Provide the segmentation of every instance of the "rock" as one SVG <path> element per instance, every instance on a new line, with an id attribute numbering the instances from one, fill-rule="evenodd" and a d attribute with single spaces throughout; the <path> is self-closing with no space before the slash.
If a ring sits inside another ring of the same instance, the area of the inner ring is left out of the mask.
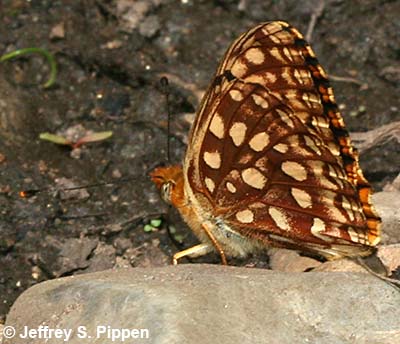
<path id="1" fill-rule="evenodd" d="M 116 252 L 118 255 L 122 255 L 124 251 L 131 247 L 132 246 L 132 242 L 130 239 L 121 237 L 117 237 L 113 242 L 113 246 L 116 248 Z"/>
<path id="2" fill-rule="evenodd" d="M 269 264 L 271 269 L 274 270 L 289 272 L 304 272 L 317 267 L 321 265 L 322 263 L 315 259 L 307 257 L 301 256 L 297 251 L 284 249 L 271 249 L 268 251 L 269 257 Z"/>
<path id="3" fill-rule="evenodd" d="M 398 175 L 393 181 L 388 183 L 383 187 L 383 191 L 392 192 L 396 191 L 400 191 L 400 174 L 398 174 Z"/>
<path id="4" fill-rule="evenodd" d="M 65 38 L 65 27 L 63 22 L 61 22 L 54 26 L 53 26 L 50 32 L 49 37 L 51 39 L 61 39 Z"/>
<path id="5" fill-rule="evenodd" d="M 47 236 L 44 241 L 45 248 L 40 256 L 41 268 L 45 267 L 48 272 L 55 277 L 59 277 L 64 274 L 74 272 L 74 271 L 86 269 L 91 263 L 90 256 L 97 246 L 98 244 L 98 240 L 89 238 L 72 238 L 68 239 L 64 242 L 58 240 L 52 236 Z M 54 260 L 54 255 L 58 256 L 56 260 Z"/>
<path id="6" fill-rule="evenodd" d="M 395 271 L 400 265 L 400 244 L 394 244 L 396 245 L 392 245 L 378 246 L 378 254 L 377 252 L 378 257 L 382 260 L 383 264 L 387 267 L 389 271 Z"/>
<path id="7" fill-rule="evenodd" d="M 19 337 L 25 326 L 33 330 L 44 324 L 51 329 L 71 329 L 75 332 L 68 340 L 69 344 L 82 343 L 86 340 L 78 337 L 78 325 L 93 337 L 88 342 L 99 344 L 112 342 L 111 333 L 99 334 L 100 326 L 108 326 L 112 329 L 145 329 L 141 334 L 149 336 L 142 339 L 125 338 L 126 343 L 309 343 L 354 343 L 363 344 L 400 342 L 400 292 L 391 286 L 368 274 L 332 272 L 286 273 L 255 269 L 194 264 L 147 269 L 136 268 L 101 272 L 52 280 L 37 285 L 24 292 L 14 304 L 7 318 L 5 326 L 15 326 L 17 335 L 12 339 L 5 339 L 4 344 L 62 343 L 63 339 L 54 340 L 32 339 L 28 341 Z M 116 343 L 122 342 L 121 338 L 114 339 Z"/>
<path id="8" fill-rule="evenodd" d="M 160 25 L 159 20 L 157 16 L 152 15 L 145 18 L 145 19 L 139 26 L 139 31 L 141 35 L 147 38 L 151 38 L 155 36 L 156 34 L 160 29 Z"/>
<path id="9" fill-rule="evenodd" d="M 139 23 L 143 20 L 149 11 L 151 10 L 152 6 L 151 2 L 141 0 L 137 1 L 125 0 L 118 0 L 116 8 L 116 13 L 119 18 L 121 22 L 121 27 L 126 31 L 131 33 L 134 29 L 138 27 Z"/>
<path id="10" fill-rule="evenodd" d="M 84 187 L 80 188 L 79 184 L 78 184 L 71 179 L 69 179 L 64 177 L 60 177 L 62 178 L 57 178 L 55 179 L 56 189 L 59 190 L 59 196 L 61 200 L 83 200 L 89 198 L 90 196 L 89 192 Z"/>
<path id="11" fill-rule="evenodd" d="M 366 273 L 366 272 L 365 268 L 353 261 L 348 259 L 337 259 L 339 260 L 328 261 L 315 268 L 313 271 L 328 272 L 357 272 Z"/>
<path id="12" fill-rule="evenodd" d="M 113 268 L 115 264 L 116 260 L 116 251 L 114 247 L 106 244 L 100 241 L 97 246 L 91 254 L 94 256 L 90 259 L 88 268 L 80 272 L 82 273 L 93 272 L 105 270 Z"/>
<path id="13" fill-rule="evenodd" d="M 373 203 L 382 219 L 382 244 L 391 244 L 400 243 L 400 210 L 398 206 L 400 198 L 400 192 L 379 192 L 372 196 Z"/>

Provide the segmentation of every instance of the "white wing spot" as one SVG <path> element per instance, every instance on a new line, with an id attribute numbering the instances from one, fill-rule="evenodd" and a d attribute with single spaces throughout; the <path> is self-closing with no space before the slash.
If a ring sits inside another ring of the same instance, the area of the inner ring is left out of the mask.
<path id="1" fill-rule="evenodd" d="M 231 182 L 227 182 L 226 185 L 227 188 L 229 192 L 234 193 L 238 190 L 236 188 Z"/>
<path id="2" fill-rule="evenodd" d="M 322 234 L 321 232 L 323 232 L 326 230 L 326 226 L 324 221 L 319 218 L 314 218 L 313 220 L 313 224 L 311 228 L 311 232 L 314 236 L 323 240 L 324 241 L 333 241 L 333 239 L 328 236 Z"/>
<path id="3" fill-rule="evenodd" d="M 224 137 L 224 122 L 222 117 L 217 113 L 216 113 L 213 118 L 210 124 L 209 130 L 218 138 L 221 139 Z"/>
<path id="4" fill-rule="evenodd" d="M 255 166 L 261 171 L 267 174 L 268 174 L 269 171 L 268 166 L 268 158 L 265 156 L 264 156 L 260 158 L 255 162 Z"/>
<path id="5" fill-rule="evenodd" d="M 320 116 L 315 116 L 317 117 L 313 117 L 312 121 L 312 125 L 316 127 L 325 128 L 329 128 L 329 122 L 327 118 Z"/>
<path id="6" fill-rule="evenodd" d="M 338 146 L 335 142 L 331 141 L 333 142 L 328 142 L 327 147 L 328 145 L 328 148 L 333 155 L 338 156 L 340 155 L 340 151 Z"/>
<path id="7" fill-rule="evenodd" d="M 306 93 L 305 91 L 302 96 L 303 101 L 306 103 L 309 108 L 314 108 L 315 106 L 319 106 L 321 103 L 319 99 L 315 94 L 311 93 Z"/>
<path id="8" fill-rule="evenodd" d="M 280 117 L 282 121 L 286 123 L 289 127 L 294 128 L 294 124 L 292 120 L 287 113 L 280 109 L 276 109 L 276 111 Z"/>
<path id="9" fill-rule="evenodd" d="M 316 56 L 314 52 L 313 51 L 310 46 L 306 46 L 306 48 L 307 52 L 310 56 L 315 58 Z"/>
<path id="10" fill-rule="evenodd" d="M 303 181 L 307 179 L 307 172 L 305 168 L 305 167 L 298 163 L 296 162 L 286 161 L 282 163 L 281 168 L 282 166 L 282 171 L 289 176 L 298 181 Z"/>
<path id="11" fill-rule="evenodd" d="M 287 144 L 279 143 L 281 144 L 277 144 L 272 148 L 275 150 L 283 154 L 287 152 L 289 148 Z"/>
<path id="12" fill-rule="evenodd" d="M 287 47 L 284 47 L 283 49 L 283 53 L 288 59 L 288 60 L 292 62 L 293 60 L 293 55 L 292 57 L 291 53 Z"/>
<path id="13" fill-rule="evenodd" d="M 354 213 L 352 209 L 352 206 L 348 199 L 344 196 L 342 196 L 342 206 L 345 210 L 350 220 L 350 221 L 354 221 L 355 218 Z"/>
<path id="14" fill-rule="evenodd" d="M 270 72 L 266 72 L 262 74 L 251 74 L 243 80 L 248 83 L 252 83 L 264 85 L 266 83 L 275 83 L 277 79 L 277 78 L 276 74 Z"/>
<path id="15" fill-rule="evenodd" d="M 298 83 L 302 85 L 304 84 L 304 83 L 301 77 L 300 73 L 298 69 L 295 69 L 294 72 L 294 76 Z"/>
<path id="16" fill-rule="evenodd" d="M 219 153 L 220 152 L 204 152 L 203 158 L 206 164 L 213 169 L 219 169 L 221 165 L 221 157 Z"/>
<path id="17" fill-rule="evenodd" d="M 275 21 L 269 23 L 262 28 L 262 32 L 266 35 L 269 36 L 273 34 L 275 34 L 281 30 L 282 30 L 282 25 L 279 23 Z"/>
<path id="18" fill-rule="evenodd" d="M 270 141 L 268 133 L 262 132 L 253 136 L 253 138 L 249 141 L 249 145 L 253 150 L 257 152 L 261 152 L 265 147 L 267 147 Z"/>
<path id="19" fill-rule="evenodd" d="M 281 31 L 274 34 L 275 35 L 270 35 L 269 38 L 275 43 L 287 44 L 288 45 L 292 43 L 293 43 L 294 39 L 292 35 L 289 32 L 285 31 Z"/>
<path id="20" fill-rule="evenodd" d="M 279 228 L 283 230 L 288 231 L 292 228 L 291 227 L 288 221 L 286 214 L 281 210 L 275 207 L 270 206 L 268 212 L 269 214 L 275 223 Z"/>
<path id="21" fill-rule="evenodd" d="M 245 209 L 245 210 L 240 211 L 236 213 L 236 218 L 239 222 L 244 223 L 249 223 L 253 222 L 254 218 L 254 213 L 250 210 L 249 209 Z"/>
<path id="22" fill-rule="evenodd" d="M 347 230 L 348 233 L 352 242 L 359 242 L 359 240 L 358 233 L 353 229 L 355 228 L 349 227 Z"/>
<path id="23" fill-rule="evenodd" d="M 213 180 L 207 177 L 205 178 L 205 182 L 207 189 L 211 192 L 209 193 L 213 193 L 213 192 L 215 188 L 215 184 Z"/>
<path id="24" fill-rule="evenodd" d="M 326 80 L 328 77 L 328 76 L 323 68 L 319 65 L 316 66 L 318 70 L 322 77 L 324 77 Z"/>
<path id="25" fill-rule="evenodd" d="M 239 164 L 245 164 L 249 163 L 252 158 L 253 158 L 253 154 L 247 153 L 243 155 L 242 155 L 238 161 Z"/>
<path id="26" fill-rule="evenodd" d="M 325 177 L 324 175 L 320 175 L 318 178 L 320 185 L 325 188 L 336 190 L 338 189 L 337 185 L 332 182 Z"/>
<path id="27" fill-rule="evenodd" d="M 257 65 L 259 65 L 263 63 L 265 59 L 263 52 L 258 48 L 252 48 L 248 50 L 247 50 L 245 54 L 245 58 L 251 63 Z"/>
<path id="28" fill-rule="evenodd" d="M 270 106 L 269 105 L 265 98 L 262 97 L 256 94 L 253 94 L 252 97 L 255 103 L 255 104 L 260 106 L 264 109 L 266 109 Z"/>
<path id="29" fill-rule="evenodd" d="M 227 175 L 231 178 L 236 181 L 239 181 L 240 179 L 240 174 L 238 170 L 231 170 L 229 174 Z"/>
<path id="30" fill-rule="evenodd" d="M 340 177 L 334 167 L 335 166 L 333 166 L 330 164 L 328 164 L 329 173 L 329 177 L 330 176 L 334 178 L 338 178 Z"/>
<path id="31" fill-rule="evenodd" d="M 267 72 L 263 74 L 264 77 L 267 82 L 274 83 L 276 82 L 277 78 L 276 74 L 269 72 Z"/>
<path id="32" fill-rule="evenodd" d="M 345 217 L 338 208 L 337 209 L 335 205 L 332 205 L 328 210 L 329 215 L 331 216 L 334 221 L 342 223 L 346 223 L 347 221 Z"/>
<path id="33" fill-rule="evenodd" d="M 243 95 L 241 91 L 234 89 L 229 91 L 229 94 L 233 100 L 238 101 L 244 100 L 243 99 Z"/>
<path id="34" fill-rule="evenodd" d="M 327 90 L 328 96 L 330 101 L 334 103 L 335 101 L 336 103 L 335 99 L 333 91 L 334 90 L 330 87 L 328 87 Z"/>
<path id="35" fill-rule="evenodd" d="M 233 141 L 236 146 L 240 146 L 243 142 L 245 138 L 247 127 L 245 123 L 241 122 L 235 122 L 231 127 L 229 131 L 229 134 Z"/>
<path id="36" fill-rule="evenodd" d="M 231 69 L 231 72 L 235 77 L 240 78 L 247 74 L 248 68 L 246 64 L 242 61 L 238 60 L 233 65 Z"/>
<path id="37" fill-rule="evenodd" d="M 244 182 L 248 185 L 254 188 L 259 189 L 263 189 L 267 181 L 267 179 L 261 172 L 254 168 L 248 168 L 244 170 L 243 170 L 241 174 L 242 177 Z"/>
<path id="38" fill-rule="evenodd" d="M 295 188 L 291 188 L 291 193 L 296 202 L 303 208 L 311 208 L 312 206 L 312 199 L 309 193 L 301 189 Z"/>
<path id="39" fill-rule="evenodd" d="M 293 80 L 293 76 L 290 68 L 283 68 L 283 70 L 281 74 L 281 76 L 288 84 L 289 85 L 295 85 L 295 82 Z"/>
<path id="40" fill-rule="evenodd" d="M 275 47 L 275 48 L 270 49 L 269 52 L 271 55 L 273 57 L 280 62 L 285 63 L 286 63 L 286 62 L 282 55 L 280 50 L 279 49 Z"/>
<path id="41" fill-rule="evenodd" d="M 318 155 L 321 155 L 321 151 L 316 144 L 312 138 L 306 135 L 305 137 L 304 135 L 305 142 L 307 147 L 313 151 Z"/>
<path id="42" fill-rule="evenodd" d="M 262 209 L 266 207 L 267 207 L 267 205 L 261 202 L 255 202 L 249 205 L 251 206 L 248 206 L 252 209 Z"/>

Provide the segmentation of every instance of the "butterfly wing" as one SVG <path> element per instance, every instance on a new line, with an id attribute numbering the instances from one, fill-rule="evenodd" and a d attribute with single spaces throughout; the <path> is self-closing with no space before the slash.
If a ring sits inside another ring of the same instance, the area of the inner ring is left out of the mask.
<path id="1" fill-rule="evenodd" d="M 193 199 L 204 195 L 211 205 L 212 215 L 240 234 L 280 246 L 309 249 L 329 255 L 336 251 L 343 255 L 357 254 L 378 243 L 380 221 L 370 202 L 371 189 L 359 168 L 357 152 L 353 149 L 324 70 L 318 63 L 313 52 L 298 31 L 284 22 L 270 22 L 258 26 L 239 37 L 227 52 L 202 103 L 191 132 L 184 165 L 185 189 Z"/>

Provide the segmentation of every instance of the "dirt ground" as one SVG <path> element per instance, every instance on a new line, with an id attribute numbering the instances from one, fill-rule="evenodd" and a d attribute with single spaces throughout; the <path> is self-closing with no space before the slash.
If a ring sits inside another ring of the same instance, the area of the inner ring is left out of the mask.
<path id="1" fill-rule="evenodd" d="M 0 64 L 0 324 L 19 294 L 32 285 L 48 279 L 121 266 L 160 266 L 168 264 L 173 253 L 196 242 L 173 211 L 166 220 L 167 209 L 149 179 L 148 172 L 154 166 L 166 160 L 166 104 L 159 81 L 164 74 L 170 78 L 170 106 L 172 114 L 172 162 L 180 162 L 184 153 L 186 135 L 190 125 L 189 116 L 197 107 L 200 95 L 206 88 L 222 55 L 232 41 L 241 33 L 259 22 L 280 19 L 287 20 L 305 34 L 320 1 L 172 0 L 72 0 L 3 0 L 0 5 L 0 54 L 27 47 L 43 47 L 55 54 L 59 68 L 55 87 L 45 90 L 39 86 L 48 78 L 49 67 L 44 59 L 35 55 Z M 399 63 L 400 1 L 368 0 L 349 1 L 327 0 L 321 14 L 317 19 L 312 37 L 312 45 L 322 64 L 331 75 L 355 79 L 351 81 L 332 81 L 336 96 L 350 132 L 363 132 L 400 120 L 400 70 Z M 378 190 L 397 176 L 400 169 L 400 148 L 393 140 L 364 151 L 360 160 L 367 177 Z M 79 136 L 88 131 L 112 131 L 114 136 L 104 141 L 85 145 L 76 151 L 38 139 L 39 134 L 45 132 L 66 134 L 67 130 Z M 87 188 L 72 192 L 57 192 L 58 188 L 97 183 L 114 180 L 114 185 Z M 18 190 L 48 188 L 30 198 L 19 198 Z M 165 219 L 159 228 L 147 226 L 152 219 Z M 218 257 L 212 256 L 197 261 L 218 262 Z"/>

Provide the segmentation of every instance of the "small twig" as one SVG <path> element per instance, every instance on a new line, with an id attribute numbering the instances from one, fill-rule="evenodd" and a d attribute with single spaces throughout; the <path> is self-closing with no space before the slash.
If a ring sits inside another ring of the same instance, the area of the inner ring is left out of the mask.
<path id="1" fill-rule="evenodd" d="M 320 0 L 317 6 L 313 12 L 311 16 L 311 18 L 308 27 L 305 37 L 308 42 L 311 42 L 313 32 L 318 19 L 322 14 L 324 10 L 325 5 L 325 1 L 324 0 Z"/>
<path id="2" fill-rule="evenodd" d="M 373 147 L 386 142 L 394 138 L 400 143 L 400 121 L 397 121 L 366 132 L 359 132 L 351 133 L 351 137 L 359 151 L 363 152 Z"/>

